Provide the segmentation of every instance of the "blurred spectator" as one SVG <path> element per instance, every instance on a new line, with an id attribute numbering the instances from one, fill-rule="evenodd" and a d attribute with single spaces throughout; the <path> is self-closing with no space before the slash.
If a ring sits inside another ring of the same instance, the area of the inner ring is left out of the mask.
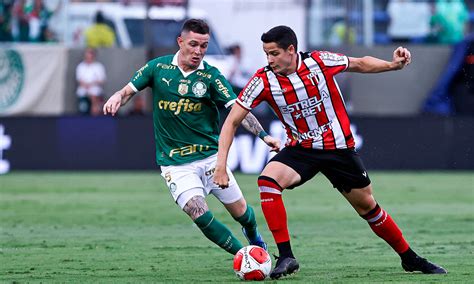
<path id="1" fill-rule="evenodd" d="M 45 42 L 48 35 L 48 19 L 52 16 L 54 12 L 49 10 L 44 3 L 43 0 L 33 0 L 32 5 L 27 6 L 25 9 L 27 14 L 29 26 L 29 41 L 34 42 Z"/>
<path id="2" fill-rule="evenodd" d="M 430 22 L 431 12 L 429 3 L 425 2 L 417 2 L 406 0 L 391 0 L 388 4 L 387 9 L 390 19 L 390 23 L 388 29 L 388 33 L 392 40 L 399 42 L 422 41 L 428 37 L 430 32 Z"/>
<path id="3" fill-rule="evenodd" d="M 352 28 L 347 29 L 347 26 L 344 20 L 339 20 L 333 24 L 330 31 L 329 40 L 330 45 L 334 46 L 338 46 L 347 43 L 347 44 L 352 45 L 356 43 L 356 33 L 354 29 Z M 349 30 L 349 32 L 347 35 L 347 30 Z"/>
<path id="4" fill-rule="evenodd" d="M 451 92 L 453 97 L 453 101 L 454 107 L 456 114 L 470 115 L 474 115 L 474 36 L 466 37 L 465 44 L 465 53 L 463 57 L 463 62 L 453 80 L 452 85 Z"/>
<path id="5" fill-rule="evenodd" d="M 102 63 L 96 61 L 96 50 L 88 47 L 85 51 L 83 61 L 76 67 L 76 78 L 78 85 L 76 93 L 79 99 L 78 106 L 79 112 L 82 114 L 86 114 L 99 115 L 101 112 L 101 107 L 103 100 L 103 85 L 106 79 L 106 74 L 105 69 Z"/>
<path id="6" fill-rule="evenodd" d="M 106 24 L 106 20 L 102 12 L 98 11 L 95 17 L 95 22 L 93 25 L 86 29 L 85 34 L 86 47 L 96 48 L 103 47 L 112 47 L 115 43 L 115 34 L 112 28 Z"/>
<path id="7" fill-rule="evenodd" d="M 15 0 L 12 11 L 12 25 L 11 29 L 12 35 L 13 40 L 16 41 L 25 42 L 29 40 L 29 23 L 27 14 L 25 10 L 26 8 L 26 0 Z"/>
<path id="8" fill-rule="evenodd" d="M 444 44 L 454 44 L 462 41 L 467 31 L 469 16 L 469 12 L 463 0 L 438 0 L 435 5 L 434 13 L 430 21 L 432 32 L 433 41 Z"/>
<path id="9" fill-rule="evenodd" d="M 453 46 L 453 51 L 450 59 L 445 69 L 426 101 L 423 108 L 424 112 L 429 113 L 446 115 L 457 114 L 465 114 L 474 115 L 474 34 L 471 34 L 459 43 Z"/>
<path id="10" fill-rule="evenodd" d="M 240 44 L 235 44 L 228 47 L 228 51 L 232 56 L 233 60 L 232 67 L 229 74 L 227 79 L 231 84 L 235 93 L 239 94 L 242 89 L 244 88 L 251 76 L 252 75 L 245 71 L 242 64 L 242 50 Z"/>
<path id="11" fill-rule="evenodd" d="M 11 27 L 11 14 L 13 6 L 13 0 L 3 0 L 0 4 L 0 42 L 6 41 L 10 41 L 12 40 Z"/>

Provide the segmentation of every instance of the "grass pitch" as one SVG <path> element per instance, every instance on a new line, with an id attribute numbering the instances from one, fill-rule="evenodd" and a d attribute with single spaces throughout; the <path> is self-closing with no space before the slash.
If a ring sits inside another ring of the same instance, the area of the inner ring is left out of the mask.
<path id="1" fill-rule="evenodd" d="M 0 176 L 0 282 L 68 282 L 87 283 L 192 282 L 206 281 L 221 282 L 239 282 L 232 270 L 232 257 L 204 238 L 188 218 L 174 203 L 158 172 L 87 172 L 79 173 L 21 172 Z M 294 251 L 301 265 L 300 272 L 284 280 L 304 283 L 427 282 L 472 282 L 474 278 L 474 172 L 441 172 L 395 173 L 371 172 L 376 199 L 399 224 L 415 251 L 448 269 L 449 274 L 440 276 L 403 273 L 398 256 L 381 240 L 372 233 L 365 221 L 359 218 L 342 196 L 320 175 L 305 185 L 284 194 Z M 269 245 L 270 252 L 277 251 L 260 209 L 255 175 L 236 175 L 248 201 L 255 209 L 260 228 Z M 230 227 L 239 239 L 244 240 L 239 227 L 214 197 L 207 199 L 211 209 L 218 218 Z"/>

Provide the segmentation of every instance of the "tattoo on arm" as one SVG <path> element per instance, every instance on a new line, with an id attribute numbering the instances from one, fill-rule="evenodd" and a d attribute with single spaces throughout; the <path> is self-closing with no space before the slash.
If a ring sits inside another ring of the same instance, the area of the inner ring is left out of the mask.
<path id="1" fill-rule="evenodd" d="M 242 122 L 242 126 L 247 130 L 252 133 L 256 136 L 260 135 L 259 134 L 263 129 L 263 128 L 255 116 L 249 112 Z"/>
<path id="2" fill-rule="evenodd" d="M 183 211 L 187 213 L 191 218 L 193 221 L 195 220 L 209 210 L 207 204 L 202 196 L 194 196 L 187 202 L 183 209 Z"/>

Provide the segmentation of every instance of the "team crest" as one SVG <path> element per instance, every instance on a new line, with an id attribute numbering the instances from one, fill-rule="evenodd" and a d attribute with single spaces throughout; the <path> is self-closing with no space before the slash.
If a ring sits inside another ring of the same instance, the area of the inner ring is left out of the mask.
<path id="1" fill-rule="evenodd" d="M 15 50 L 4 50 L 0 52 L 0 112 L 7 109 L 15 104 L 19 98 L 24 85 L 25 76 L 24 65 L 22 61 L 21 55 Z"/>
<path id="2" fill-rule="evenodd" d="M 188 85 L 186 84 L 180 83 L 178 87 L 178 93 L 182 95 L 184 95 L 188 93 Z"/>
<path id="3" fill-rule="evenodd" d="M 196 96 L 197 97 L 203 97 L 207 91 L 207 87 L 202 81 L 198 81 L 194 83 L 192 87 L 192 91 Z"/>

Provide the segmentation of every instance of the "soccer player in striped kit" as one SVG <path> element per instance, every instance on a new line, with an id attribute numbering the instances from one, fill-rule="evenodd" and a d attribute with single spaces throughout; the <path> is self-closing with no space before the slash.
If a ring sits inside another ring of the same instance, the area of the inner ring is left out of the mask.
<path id="1" fill-rule="evenodd" d="M 371 182 L 361 159 L 355 149 L 355 143 L 350 128 L 350 123 L 341 92 L 334 77 L 341 72 L 376 73 L 402 69 L 411 62 L 411 54 L 406 48 L 398 47 L 394 52 L 391 62 L 368 56 L 356 58 L 325 51 L 297 52 L 297 37 L 291 28 L 284 26 L 277 26 L 262 35 L 263 48 L 269 65 L 258 70 L 237 98 L 237 106 L 232 109 L 223 126 L 219 141 L 218 157 L 213 182 L 224 188 L 228 186 L 228 178 L 225 170 L 228 152 L 237 127 L 248 112 L 264 100 L 269 104 L 285 127 L 287 135 L 286 147 L 275 156 L 265 167 L 258 179 L 262 210 L 279 251 L 277 262 L 270 275 L 273 280 L 294 273 L 300 268 L 291 248 L 286 212 L 282 197 L 283 190 L 297 187 L 314 177 L 318 172 L 322 172 L 349 202 L 360 216 L 366 220 L 376 235 L 383 239 L 400 255 L 403 269 L 407 271 L 418 271 L 429 274 L 447 274 L 445 269 L 417 255 L 410 247 L 396 223 L 390 216 L 376 201 L 372 194 Z"/>

